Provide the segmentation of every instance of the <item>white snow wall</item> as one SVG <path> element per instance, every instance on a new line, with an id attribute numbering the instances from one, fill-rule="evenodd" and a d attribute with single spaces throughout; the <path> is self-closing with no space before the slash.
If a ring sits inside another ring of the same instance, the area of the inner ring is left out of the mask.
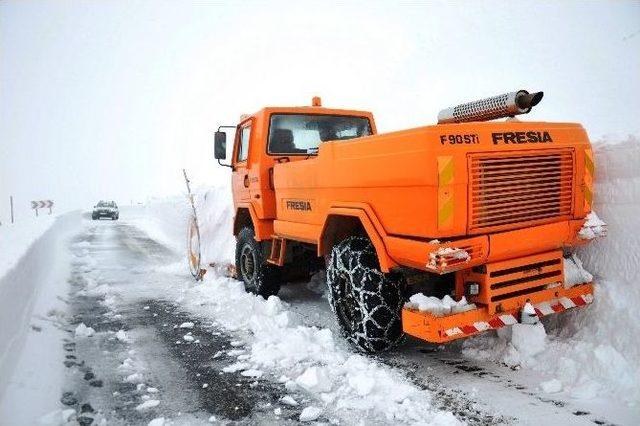
<path id="1" fill-rule="evenodd" d="M 609 345 L 625 358 L 631 369 L 628 373 L 631 381 L 635 382 L 635 398 L 640 398 L 640 179 L 640 138 L 630 136 L 623 140 L 601 140 L 594 143 L 595 163 L 596 168 L 594 185 L 595 195 L 594 210 L 608 225 L 608 236 L 578 250 L 586 268 L 595 275 L 596 287 L 596 300 L 594 305 L 583 314 L 571 316 L 571 324 L 581 337 L 596 344 Z"/>
<path id="2" fill-rule="evenodd" d="M 235 239 L 233 235 L 233 220 L 234 216 L 231 187 L 229 181 L 229 185 L 212 188 L 205 191 L 201 190 L 197 190 L 196 205 L 200 229 L 201 243 L 201 253 L 203 261 L 206 264 L 213 262 L 222 264 L 229 263 L 235 264 Z"/>

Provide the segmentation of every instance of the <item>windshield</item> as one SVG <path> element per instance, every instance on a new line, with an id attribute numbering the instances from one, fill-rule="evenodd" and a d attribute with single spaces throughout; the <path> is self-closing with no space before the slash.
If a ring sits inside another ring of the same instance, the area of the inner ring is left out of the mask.
<path id="1" fill-rule="evenodd" d="M 368 118 L 349 116 L 311 114 L 275 114 L 271 116 L 270 122 L 268 152 L 270 154 L 315 154 L 321 141 L 346 140 L 371 135 L 370 124 Z"/>

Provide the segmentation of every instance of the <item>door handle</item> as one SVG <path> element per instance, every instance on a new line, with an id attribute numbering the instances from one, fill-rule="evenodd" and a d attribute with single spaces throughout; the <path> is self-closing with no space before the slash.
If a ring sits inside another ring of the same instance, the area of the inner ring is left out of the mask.
<path id="1" fill-rule="evenodd" d="M 247 188 L 249 187 L 249 180 L 248 175 L 245 175 L 244 178 L 244 187 Z"/>

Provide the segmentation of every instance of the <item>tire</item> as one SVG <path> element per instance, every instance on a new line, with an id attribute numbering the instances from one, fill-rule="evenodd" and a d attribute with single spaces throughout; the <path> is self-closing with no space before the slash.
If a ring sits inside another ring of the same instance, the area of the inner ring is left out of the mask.
<path id="1" fill-rule="evenodd" d="M 97 220 L 97 217 L 96 216 L 92 216 L 92 220 Z"/>
<path id="2" fill-rule="evenodd" d="M 402 339 L 401 311 L 404 304 L 404 294 L 405 282 L 401 274 L 385 274 L 380 270 L 379 263 L 374 247 L 368 238 L 356 236 L 345 239 L 333 247 L 327 267 L 327 282 L 329 289 L 329 300 L 333 312 L 345 338 L 359 350 L 368 353 L 375 353 L 388 350 L 397 345 Z"/>
<path id="3" fill-rule="evenodd" d="M 261 244 L 255 240 L 255 235 L 253 229 L 249 227 L 244 227 L 238 234 L 236 245 L 236 268 L 238 279 L 244 282 L 246 290 L 259 295 L 266 299 L 270 296 L 277 294 L 280 288 L 280 271 L 279 267 L 267 263 Z"/>

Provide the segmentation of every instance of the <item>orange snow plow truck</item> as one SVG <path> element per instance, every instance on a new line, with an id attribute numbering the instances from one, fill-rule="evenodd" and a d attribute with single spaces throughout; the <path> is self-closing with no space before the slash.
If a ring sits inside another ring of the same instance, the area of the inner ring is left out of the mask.
<path id="1" fill-rule="evenodd" d="M 395 346 L 405 333 L 429 342 L 442 343 L 520 322 L 536 322 L 540 317 L 593 302 L 593 284 L 591 278 L 568 282 L 565 276 L 571 248 L 587 243 L 593 236 L 588 219 L 592 205 L 593 155 L 586 132 L 580 124 L 518 121 L 513 116 L 529 112 L 542 99 L 542 92 L 532 93 L 522 90 L 445 109 L 438 115 L 438 124 L 377 135 L 373 114 L 364 111 L 323 108 L 318 97 L 307 107 L 268 107 L 245 117 L 235 126 L 220 126 L 215 136 L 215 159 L 232 170 L 232 186 L 235 211 L 233 230 L 236 240 L 236 273 L 247 289 L 265 297 L 277 294 L 282 282 L 293 282 L 325 267 L 329 302 L 345 338 L 363 352 L 378 352 Z M 227 127 L 234 136 L 228 165 L 221 162 L 227 159 Z"/>

